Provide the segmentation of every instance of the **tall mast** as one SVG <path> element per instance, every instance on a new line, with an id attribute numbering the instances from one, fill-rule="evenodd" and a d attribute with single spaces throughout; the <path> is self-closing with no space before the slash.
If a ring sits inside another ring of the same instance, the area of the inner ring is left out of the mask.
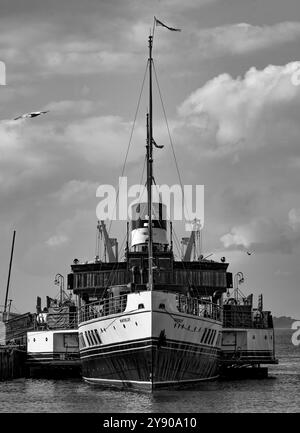
<path id="1" fill-rule="evenodd" d="M 14 249 L 15 239 L 16 231 L 14 230 L 13 234 L 13 238 L 12 243 L 10 261 L 9 266 L 9 270 L 7 284 L 5 299 L 4 309 L 5 317 L 6 316 L 7 304 L 8 300 L 8 296 L 10 281 L 12 264 Z M 7 317 L 4 318 L 6 318 L 7 321 Z"/>
<path id="2" fill-rule="evenodd" d="M 149 65 L 149 113 L 147 116 L 147 185 L 148 207 L 148 289 L 152 291 L 153 289 L 153 244 L 152 221 L 152 193 L 153 171 L 153 161 L 152 157 L 153 145 L 153 130 L 152 107 L 152 50 L 153 36 L 149 35 L 149 57 L 148 61 Z"/>

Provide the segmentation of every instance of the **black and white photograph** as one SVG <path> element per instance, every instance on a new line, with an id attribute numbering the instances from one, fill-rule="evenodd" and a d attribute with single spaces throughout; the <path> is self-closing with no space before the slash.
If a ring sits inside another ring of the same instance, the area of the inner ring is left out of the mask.
<path id="1" fill-rule="evenodd" d="M 298 274 L 300 259 L 300 0 L 0 0 L 0 416 L 23 414 L 69 414 L 81 414 L 85 428 L 92 425 L 86 414 L 98 414 L 94 421 L 101 430 L 178 429 L 200 431 L 205 414 L 250 414 L 300 413 L 300 290 Z M 73 431 L 81 418 L 71 418 Z"/>

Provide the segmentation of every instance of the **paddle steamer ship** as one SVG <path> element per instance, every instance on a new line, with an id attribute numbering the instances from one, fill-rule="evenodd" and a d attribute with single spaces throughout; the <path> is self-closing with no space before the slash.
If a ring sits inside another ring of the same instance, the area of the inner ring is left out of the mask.
<path id="1" fill-rule="evenodd" d="M 147 202 L 133 205 L 132 213 L 134 217 L 127 225 L 127 242 L 124 261 L 119 261 L 113 250 L 114 244 L 106 231 L 104 221 L 98 222 L 105 235 L 105 244 L 109 258 L 107 262 L 97 259 L 93 262 L 81 263 L 75 259 L 68 277 L 68 289 L 78 296 L 79 304 L 78 326 L 80 355 L 83 377 L 88 383 L 142 389 L 151 391 L 160 387 L 168 387 L 199 382 L 218 377 L 218 372 L 222 333 L 222 295 L 232 284 L 232 274 L 227 272 L 228 264 L 224 260 L 219 262 L 198 257 L 191 261 L 191 250 L 195 240 L 195 231 L 191 232 L 182 260 L 176 260 L 173 250 L 172 231 L 171 222 L 169 231 L 166 216 L 166 206 L 162 203 L 153 202 L 153 146 L 158 147 L 153 138 L 152 91 L 152 70 L 153 66 L 152 51 L 153 37 L 150 35 L 148 64 L 149 80 L 149 111 L 147 115 L 147 142 L 146 151 L 147 173 Z"/>

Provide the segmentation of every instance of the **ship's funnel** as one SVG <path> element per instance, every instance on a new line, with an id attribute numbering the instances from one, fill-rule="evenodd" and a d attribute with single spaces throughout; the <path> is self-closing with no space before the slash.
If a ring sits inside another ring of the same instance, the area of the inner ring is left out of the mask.
<path id="1" fill-rule="evenodd" d="M 149 233 L 148 232 L 148 204 L 146 203 L 137 203 L 131 206 L 131 220 L 130 224 L 131 234 L 131 250 L 136 251 L 141 251 L 146 250 L 148 242 Z M 160 250 L 166 249 L 168 245 L 167 232 L 166 205 L 159 203 L 152 203 L 152 221 L 153 245 L 155 249 Z"/>

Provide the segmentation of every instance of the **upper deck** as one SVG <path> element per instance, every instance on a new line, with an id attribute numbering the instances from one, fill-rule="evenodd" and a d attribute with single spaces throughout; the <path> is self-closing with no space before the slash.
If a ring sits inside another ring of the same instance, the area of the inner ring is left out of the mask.
<path id="1" fill-rule="evenodd" d="M 154 281 L 155 287 L 159 290 L 163 287 L 164 289 L 175 290 L 179 287 L 193 290 L 195 296 L 199 296 L 203 295 L 212 296 L 215 291 L 225 292 L 228 288 L 232 287 L 232 274 L 227 272 L 228 263 L 221 263 L 210 260 L 192 261 L 178 261 L 174 260 L 172 252 L 167 251 L 154 253 Z M 133 283 L 137 285 L 145 285 L 148 280 L 148 259 L 147 252 L 128 252 L 125 262 L 100 262 L 74 263 L 71 267 L 72 273 L 68 275 L 68 289 L 74 291 L 74 294 L 93 296 L 102 296 L 103 291 L 108 287 L 114 285 L 125 285 L 129 283 Z"/>

